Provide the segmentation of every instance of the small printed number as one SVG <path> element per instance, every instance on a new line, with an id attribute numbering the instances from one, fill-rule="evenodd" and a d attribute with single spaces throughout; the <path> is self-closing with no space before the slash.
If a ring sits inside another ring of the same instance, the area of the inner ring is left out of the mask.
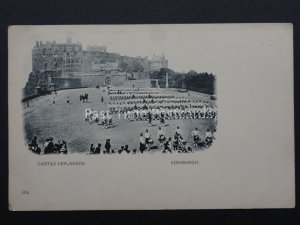
<path id="1" fill-rule="evenodd" d="M 25 195 L 29 195 L 29 193 L 30 195 L 29 190 L 22 190 L 22 194 Z"/>

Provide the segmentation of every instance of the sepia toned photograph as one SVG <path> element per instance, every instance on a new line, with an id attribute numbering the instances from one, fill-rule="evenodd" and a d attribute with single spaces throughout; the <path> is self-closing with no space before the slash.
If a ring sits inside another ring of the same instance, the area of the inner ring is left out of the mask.
<path id="1" fill-rule="evenodd" d="M 9 211 L 107 210 L 219 209 L 288 208 L 295 208 L 295 184 L 293 67 L 293 25 L 286 23 L 260 23 L 256 24 L 161 24 L 117 25 L 17 25 L 8 27 L 9 182 Z"/>

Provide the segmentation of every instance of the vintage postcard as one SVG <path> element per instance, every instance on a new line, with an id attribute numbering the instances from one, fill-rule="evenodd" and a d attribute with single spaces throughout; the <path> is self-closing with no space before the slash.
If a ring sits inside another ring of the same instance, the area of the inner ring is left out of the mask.
<path id="1" fill-rule="evenodd" d="M 16 211 L 47 210 L 179 209 L 284 208 L 295 207 L 293 69 L 293 26 L 289 24 L 164 24 L 158 25 L 76 25 L 10 26 L 8 32 L 9 50 L 8 54 L 9 64 L 8 82 L 9 96 L 9 209 Z"/>

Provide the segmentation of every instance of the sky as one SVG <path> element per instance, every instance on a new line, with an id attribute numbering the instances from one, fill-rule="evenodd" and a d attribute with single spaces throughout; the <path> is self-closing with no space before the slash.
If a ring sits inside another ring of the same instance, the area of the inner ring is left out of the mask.
<path id="1" fill-rule="evenodd" d="M 31 52 L 36 40 L 40 40 L 44 42 L 49 41 L 55 41 L 59 43 L 66 42 L 67 37 L 71 37 L 73 42 L 81 42 L 84 50 L 89 45 L 105 45 L 108 52 L 112 52 L 134 57 L 139 56 L 152 58 L 153 54 L 160 55 L 164 54 L 169 63 L 169 68 L 179 72 L 194 70 L 198 72 L 210 72 L 214 62 L 215 54 L 218 50 L 218 34 L 217 30 L 213 29 L 209 26 L 205 29 L 197 29 L 192 25 L 138 25 L 116 26 L 103 25 L 101 26 L 32 26 L 29 28 L 24 27 L 26 34 L 23 39 L 24 43 L 24 62 L 27 74 L 31 72 Z"/>
<path id="2" fill-rule="evenodd" d="M 23 74 L 22 79 L 27 80 L 29 74 L 32 70 L 32 62 L 31 51 L 37 40 L 46 41 L 66 42 L 67 37 L 71 37 L 73 42 L 81 42 L 84 49 L 89 45 L 105 45 L 108 52 L 120 53 L 121 55 L 134 56 L 147 56 L 150 58 L 155 54 L 164 54 L 169 63 L 169 68 L 178 72 L 186 72 L 193 70 L 200 72 L 207 72 L 220 76 L 228 70 L 235 71 L 238 64 L 241 68 L 245 68 L 251 65 L 251 60 L 255 60 L 259 63 L 266 59 L 259 59 L 264 55 L 258 52 L 260 49 L 262 53 L 276 50 L 276 48 L 270 48 L 268 44 L 274 41 L 280 42 L 287 40 L 286 31 L 290 26 L 286 25 L 282 31 L 277 28 L 281 24 L 224 24 L 175 24 L 171 25 L 63 25 L 55 26 L 51 25 L 45 26 L 13 26 L 9 28 L 9 45 L 15 47 L 19 58 L 13 57 L 16 62 L 18 59 L 23 69 Z"/>

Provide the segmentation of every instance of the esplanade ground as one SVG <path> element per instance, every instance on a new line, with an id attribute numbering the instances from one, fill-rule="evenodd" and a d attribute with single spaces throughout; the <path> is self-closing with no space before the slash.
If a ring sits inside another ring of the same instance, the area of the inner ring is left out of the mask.
<path id="1" fill-rule="evenodd" d="M 162 152 L 163 147 L 159 147 L 157 135 L 158 128 L 160 124 L 159 120 L 154 120 L 151 127 L 147 126 L 147 121 L 129 121 L 123 117 L 116 114 L 112 114 L 113 127 L 106 129 L 95 123 L 91 124 L 85 121 L 85 111 L 87 107 L 98 111 L 106 111 L 108 107 L 109 98 L 106 86 L 99 89 L 95 88 L 86 88 L 63 90 L 57 91 L 57 95 L 54 94 L 41 96 L 29 101 L 29 108 L 26 102 L 23 104 L 25 139 L 25 145 L 30 142 L 33 137 L 37 135 L 39 144 L 42 148 L 47 138 L 53 137 L 54 141 L 63 140 L 67 142 L 68 149 L 69 153 L 88 153 L 90 144 L 96 145 L 101 142 L 103 148 L 106 139 L 111 139 L 111 150 L 119 150 L 121 146 L 128 145 L 130 150 L 139 149 L 139 134 L 144 132 L 148 129 L 154 142 L 153 147 L 148 153 Z M 215 129 L 216 123 L 214 119 L 209 118 L 199 119 L 187 119 L 165 120 L 166 126 L 163 128 L 167 137 L 173 137 L 176 127 L 180 126 L 184 138 L 189 146 L 192 144 L 192 137 L 191 132 L 197 126 L 203 138 L 207 129 Z M 189 92 L 191 100 L 209 101 L 211 104 L 215 104 L 214 100 L 210 100 L 210 95 L 194 92 Z M 177 96 L 186 96 L 188 93 L 181 93 L 174 89 L 169 89 L 159 88 L 160 93 L 171 93 Z M 79 96 L 87 92 L 89 96 L 88 102 L 84 103 L 80 101 Z M 70 100 L 70 104 L 67 104 L 67 96 Z M 104 103 L 100 102 L 103 95 Z M 55 104 L 52 103 L 55 96 Z"/>

